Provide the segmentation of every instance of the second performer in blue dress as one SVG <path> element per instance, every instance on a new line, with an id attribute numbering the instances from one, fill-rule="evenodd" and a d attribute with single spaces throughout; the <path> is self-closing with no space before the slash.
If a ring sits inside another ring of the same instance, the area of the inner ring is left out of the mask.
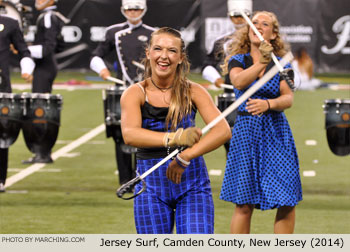
<path id="1" fill-rule="evenodd" d="M 299 171 L 299 163 L 293 136 L 286 117 L 283 111 L 293 105 L 293 93 L 284 80 L 277 74 L 260 89 L 249 99 L 239 106 L 235 125 L 232 132 L 232 136 L 220 198 L 223 200 L 235 203 L 236 207 L 231 222 L 231 233 L 249 233 L 251 219 L 254 208 L 258 208 L 264 210 L 277 208 L 274 230 L 275 233 L 290 233 L 294 232 L 295 214 L 295 207 L 302 198 L 302 192 Z M 279 25 L 276 17 L 272 12 L 258 12 L 253 16 L 252 21 L 264 38 L 264 43 L 260 41 L 253 31 L 247 27 L 238 32 L 235 42 L 231 46 L 231 54 L 226 60 L 226 65 L 231 81 L 235 87 L 234 91 L 237 99 L 275 64 L 271 60 L 271 51 L 278 56 L 283 56 L 286 52 L 284 45 L 279 33 Z"/>

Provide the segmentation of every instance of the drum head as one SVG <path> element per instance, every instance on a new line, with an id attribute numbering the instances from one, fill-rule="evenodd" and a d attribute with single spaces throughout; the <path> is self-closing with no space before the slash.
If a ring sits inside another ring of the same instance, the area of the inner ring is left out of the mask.
<path id="1" fill-rule="evenodd" d="M 40 93 L 26 93 L 26 96 L 32 99 L 36 99 L 51 100 L 62 100 L 62 96 L 59 94 Z"/>
<path id="2" fill-rule="evenodd" d="M 123 86 L 117 85 L 113 85 L 115 86 L 111 86 L 106 89 L 106 93 L 107 95 L 110 94 L 119 94 L 121 95 L 126 88 Z"/>
<path id="3" fill-rule="evenodd" d="M 235 101 L 235 94 L 233 93 L 223 93 L 221 94 L 218 95 L 219 100 L 220 98 L 223 99 L 231 101 Z"/>

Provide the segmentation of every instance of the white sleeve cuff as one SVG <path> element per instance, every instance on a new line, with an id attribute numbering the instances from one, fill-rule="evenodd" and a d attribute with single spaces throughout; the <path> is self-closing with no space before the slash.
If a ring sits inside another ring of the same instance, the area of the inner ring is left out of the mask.
<path id="1" fill-rule="evenodd" d="M 20 62 L 21 72 L 21 74 L 28 73 L 28 74 L 32 74 L 34 70 L 35 66 L 35 64 L 33 60 L 31 58 L 27 57 L 23 57 Z"/>
<path id="2" fill-rule="evenodd" d="M 221 76 L 217 70 L 212 66 L 207 66 L 203 69 L 202 76 L 203 78 L 209 81 L 214 84 L 217 79 L 220 78 L 221 78 Z"/>
<path id="3" fill-rule="evenodd" d="M 28 48 L 30 51 L 31 55 L 33 58 L 37 58 L 39 59 L 43 58 L 43 46 L 41 45 L 32 45 L 34 46 L 29 46 Z"/>
<path id="4" fill-rule="evenodd" d="M 90 68 L 98 74 L 100 74 L 101 70 L 106 69 L 107 67 L 102 59 L 103 58 L 97 57 L 99 56 L 94 56 L 91 61 L 90 64 Z"/>

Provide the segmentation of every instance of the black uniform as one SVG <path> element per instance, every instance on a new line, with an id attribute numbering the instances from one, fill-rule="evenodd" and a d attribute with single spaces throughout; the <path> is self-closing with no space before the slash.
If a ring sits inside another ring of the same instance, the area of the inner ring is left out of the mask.
<path id="1" fill-rule="evenodd" d="M 28 47 L 31 51 L 32 57 L 35 58 L 36 67 L 33 76 L 33 82 L 32 93 L 51 93 L 54 80 L 57 74 L 57 62 L 55 58 L 55 53 L 57 52 L 59 44 L 63 41 L 62 37 L 61 32 L 63 25 L 69 22 L 63 15 L 55 11 L 58 8 L 55 6 L 51 6 L 44 9 L 39 16 L 37 20 L 37 29 L 33 46 Z"/>
<path id="2" fill-rule="evenodd" d="M 145 46 L 149 39 L 151 34 L 155 29 L 142 23 L 135 26 L 126 22 L 114 25 L 107 28 L 105 39 L 105 41 L 99 44 L 97 48 L 93 51 L 92 56 L 103 58 L 115 51 L 117 58 L 117 78 L 125 80 L 128 84 L 132 84 L 143 79 L 143 71 L 133 64 L 132 61 L 140 62 L 144 58 Z"/>
<path id="3" fill-rule="evenodd" d="M 23 35 L 20 29 L 18 21 L 12 18 L 5 15 L 0 15 L 0 92 L 11 93 L 11 86 L 9 69 L 11 52 L 10 49 L 10 44 L 13 44 L 16 50 L 18 51 L 21 58 L 30 57 L 30 53 L 24 40 Z M 4 185 L 7 176 L 8 160 L 8 148 L 0 148 L 0 184 Z"/>
<path id="4" fill-rule="evenodd" d="M 4 15 L 0 15 L 0 92 L 6 92 L 10 93 L 12 91 L 10 81 L 9 64 L 10 66 L 10 57 L 11 53 L 10 48 L 10 44 L 13 44 L 15 48 L 20 54 L 21 58 L 26 57 L 30 57 L 30 52 L 25 42 L 17 20 L 10 17 Z"/>
<path id="5" fill-rule="evenodd" d="M 128 22 L 117 24 L 108 27 L 106 32 L 105 41 L 100 43 L 96 49 L 92 53 L 92 63 L 95 57 L 104 58 L 114 52 L 116 52 L 117 71 L 117 78 L 122 79 L 129 85 L 142 80 L 143 78 L 143 70 L 134 65 L 132 61 L 140 62 L 143 58 L 145 54 L 145 48 L 149 39 L 151 34 L 155 29 L 142 23 L 142 22 L 137 25 L 133 25 Z M 119 181 L 121 185 L 135 177 L 135 172 L 132 166 L 132 150 L 125 145 L 122 137 L 120 125 L 106 126 L 107 133 L 107 137 L 112 136 L 115 142 L 116 150 L 116 158 L 119 174 Z M 101 65 L 97 68 L 104 68 Z M 91 68 L 96 71 L 93 66 Z"/>
<path id="6" fill-rule="evenodd" d="M 226 56 L 226 47 L 232 40 L 231 35 L 232 37 L 233 33 L 229 33 L 217 38 L 214 42 L 214 44 L 211 50 L 207 55 L 204 61 L 203 68 L 203 69 L 207 66 L 213 66 L 218 72 L 222 72 L 220 66 L 223 62 Z M 225 75 L 224 78 L 226 84 L 230 83 L 229 75 Z M 224 89 L 224 92 L 231 93 L 234 91 L 230 89 Z"/>
<path id="7" fill-rule="evenodd" d="M 229 33 L 224 35 L 217 38 L 214 42 L 214 44 L 211 51 L 210 52 L 206 57 L 204 61 L 203 68 L 203 70 L 206 66 L 210 66 L 214 67 L 220 74 L 221 70 L 220 65 L 222 64 L 227 54 L 227 48 L 226 48 L 228 44 L 232 43 L 232 37 L 233 33 Z M 226 118 L 231 128 L 233 127 L 236 115 L 234 111 L 227 117 Z M 230 84 L 231 82 L 228 74 L 224 75 L 224 80 L 226 84 Z M 224 144 L 226 150 L 226 154 L 229 151 L 230 141 L 229 141 Z M 230 89 L 224 88 L 224 93 L 233 93 L 233 89 Z"/>

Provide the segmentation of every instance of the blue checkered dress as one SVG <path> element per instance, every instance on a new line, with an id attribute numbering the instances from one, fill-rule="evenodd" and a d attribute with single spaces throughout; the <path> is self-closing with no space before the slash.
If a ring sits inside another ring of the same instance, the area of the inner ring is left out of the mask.
<path id="1" fill-rule="evenodd" d="M 134 215 L 137 232 L 143 234 L 154 234 L 159 233 L 164 234 L 173 232 L 174 224 L 176 224 L 176 231 L 180 234 L 191 234 L 196 233 L 200 234 L 213 233 L 214 229 L 214 209 L 209 178 L 203 156 L 191 160 L 191 164 L 186 169 L 182 176 L 182 180 L 180 184 L 175 184 L 166 178 L 166 170 L 171 160 L 167 162 L 145 178 L 147 190 L 143 193 L 134 199 Z M 168 108 L 156 108 L 145 102 L 142 108 L 142 127 L 151 130 L 165 132 L 165 118 Z M 167 156 L 166 151 L 164 157 L 158 158 L 137 158 L 137 169 L 138 173 L 142 174 Z M 192 114 L 183 119 L 178 127 L 186 128 L 194 125 L 196 111 L 193 109 Z M 140 190 L 143 185 L 139 184 L 134 188 L 136 192 Z"/>
<path id="2" fill-rule="evenodd" d="M 232 137 L 228 154 L 225 173 L 221 192 L 220 199 L 238 204 L 255 204 L 255 207 L 264 210 L 276 208 L 283 206 L 295 206 L 302 198 L 302 191 L 299 170 L 299 163 L 293 136 L 286 117 L 283 112 L 276 112 L 262 115 L 261 117 L 248 115 L 238 115 L 232 133 Z M 255 99 L 273 99 L 280 95 L 279 89 L 280 78 L 277 74 L 250 98 Z M 229 69 L 236 67 L 248 68 L 252 64 L 252 60 L 249 54 L 240 54 L 232 57 L 229 63 Z M 234 90 L 237 100 L 246 90 L 238 90 Z M 238 111 L 247 111 L 245 102 L 239 106 Z M 267 66 L 267 71 L 272 67 L 273 63 Z M 254 85 L 255 81 L 250 85 Z"/>

